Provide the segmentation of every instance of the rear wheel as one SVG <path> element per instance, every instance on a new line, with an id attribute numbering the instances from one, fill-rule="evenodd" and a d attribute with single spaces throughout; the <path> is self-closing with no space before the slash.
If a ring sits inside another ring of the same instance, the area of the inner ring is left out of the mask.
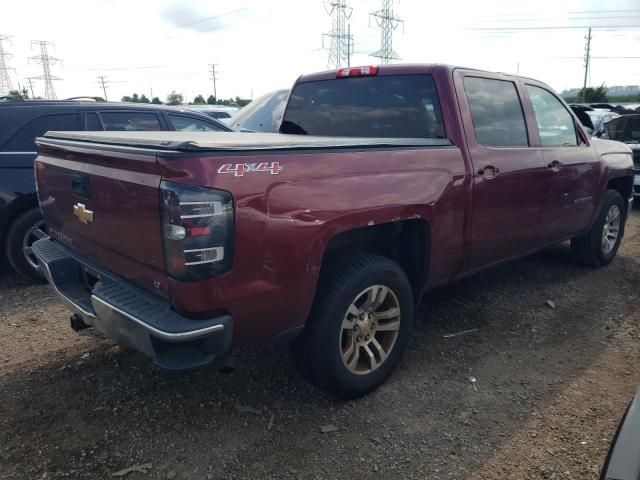
<path id="1" fill-rule="evenodd" d="M 40 271 L 37 260 L 32 251 L 32 244 L 37 240 L 46 236 L 41 229 L 43 222 L 42 216 L 39 208 L 33 208 L 20 215 L 10 226 L 7 232 L 5 249 L 7 258 L 12 267 L 19 273 L 26 278 L 30 280 L 43 281 L 44 277 Z"/>
<path id="2" fill-rule="evenodd" d="M 323 269 L 317 296 L 311 316 L 304 330 L 291 347 L 296 366 L 304 377 L 314 385 L 344 399 L 357 398 L 370 392 L 382 384 L 398 365 L 406 346 L 413 321 L 413 300 L 411 286 L 403 270 L 393 260 L 373 254 L 357 253 Z"/>
<path id="3" fill-rule="evenodd" d="M 602 206 L 597 218 L 592 227 L 587 233 L 571 240 L 571 245 L 574 256 L 579 262 L 591 266 L 604 266 L 609 264 L 617 253 L 624 231 L 625 211 L 623 199 L 619 192 L 607 189 Z"/>

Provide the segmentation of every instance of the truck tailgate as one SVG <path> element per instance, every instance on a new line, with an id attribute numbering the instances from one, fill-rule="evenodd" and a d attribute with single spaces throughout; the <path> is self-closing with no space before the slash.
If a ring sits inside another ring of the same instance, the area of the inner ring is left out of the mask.
<path id="1" fill-rule="evenodd" d="M 110 270 L 147 290 L 163 297 L 168 297 L 167 278 L 165 271 L 161 232 L 159 187 L 161 178 L 156 161 L 155 152 L 113 147 L 109 148 L 67 143 L 58 146 L 54 142 L 42 141 L 39 145 L 39 154 L 36 160 L 36 174 L 39 187 L 38 194 L 48 234 L 62 243 L 72 247 L 75 252 L 96 264 L 108 266 Z"/>

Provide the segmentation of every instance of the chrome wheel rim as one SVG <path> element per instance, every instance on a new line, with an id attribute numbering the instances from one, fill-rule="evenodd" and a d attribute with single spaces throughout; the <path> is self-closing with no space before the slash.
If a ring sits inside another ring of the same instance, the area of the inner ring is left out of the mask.
<path id="1" fill-rule="evenodd" d="M 378 369 L 385 363 L 394 347 L 400 330 L 401 312 L 397 296 L 390 288 L 382 285 L 372 285 L 358 294 L 348 308 L 343 320 L 339 340 L 339 348 L 343 364 L 351 374 L 366 375 Z"/>
<path id="2" fill-rule="evenodd" d="M 612 205 L 609 209 L 606 216 L 602 234 L 602 249 L 604 254 L 609 254 L 614 249 L 620 233 L 621 215 L 620 208 L 616 205 Z"/>
<path id="3" fill-rule="evenodd" d="M 35 270 L 39 270 L 39 265 L 37 260 L 33 252 L 32 246 L 35 241 L 40 239 L 46 237 L 46 235 L 41 229 L 44 222 L 43 221 L 39 221 L 30 228 L 25 235 L 23 239 L 22 248 L 25 259 L 30 266 Z"/>

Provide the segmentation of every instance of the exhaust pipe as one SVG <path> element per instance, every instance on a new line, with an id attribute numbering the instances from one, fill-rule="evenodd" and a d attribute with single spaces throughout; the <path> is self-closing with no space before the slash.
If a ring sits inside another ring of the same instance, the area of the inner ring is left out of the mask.
<path id="1" fill-rule="evenodd" d="M 90 328 L 90 325 L 86 324 L 82 318 L 77 314 L 74 313 L 74 314 L 70 316 L 70 325 L 72 329 L 76 332 L 78 332 L 85 329 Z"/>
<path id="2" fill-rule="evenodd" d="M 229 353 L 220 359 L 219 366 L 219 372 L 222 373 L 228 374 L 232 373 L 235 369 L 235 363 L 232 355 L 233 354 Z"/>

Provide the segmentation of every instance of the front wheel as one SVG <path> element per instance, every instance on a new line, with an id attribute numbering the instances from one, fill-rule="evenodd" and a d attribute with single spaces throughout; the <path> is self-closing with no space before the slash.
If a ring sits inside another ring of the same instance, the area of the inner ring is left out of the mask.
<path id="1" fill-rule="evenodd" d="M 610 264 L 617 252 L 624 233 L 625 211 L 624 202 L 620 193 L 614 190 L 607 190 L 601 209 L 591 229 L 585 234 L 571 239 L 571 248 L 576 259 L 581 263 L 591 266 L 604 266 Z"/>
<path id="2" fill-rule="evenodd" d="M 304 330 L 291 347 L 296 366 L 303 376 L 314 385 L 344 399 L 357 398 L 372 391 L 382 384 L 395 369 L 404 353 L 413 321 L 413 298 L 411 286 L 404 272 L 399 265 L 386 257 L 365 253 L 357 253 L 347 258 L 343 257 L 338 262 L 323 270 L 311 316 Z"/>

